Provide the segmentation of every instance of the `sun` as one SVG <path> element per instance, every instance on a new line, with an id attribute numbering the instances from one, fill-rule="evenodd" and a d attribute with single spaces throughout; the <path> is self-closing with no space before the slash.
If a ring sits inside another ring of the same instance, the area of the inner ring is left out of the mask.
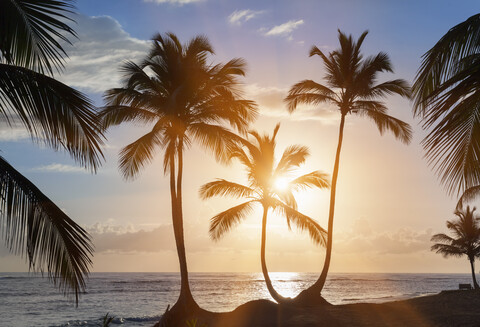
<path id="1" fill-rule="evenodd" d="M 289 183 L 288 179 L 280 177 L 277 177 L 274 182 L 274 186 L 275 190 L 280 191 L 286 191 L 289 187 L 290 184 Z"/>

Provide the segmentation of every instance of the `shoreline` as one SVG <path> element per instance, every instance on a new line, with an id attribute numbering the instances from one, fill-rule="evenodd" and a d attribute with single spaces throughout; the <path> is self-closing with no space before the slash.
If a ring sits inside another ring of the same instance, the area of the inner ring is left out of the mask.
<path id="1" fill-rule="evenodd" d="M 448 290 L 432 295 L 427 295 L 403 300 L 379 303 L 361 303 L 334 305 L 310 306 L 303 306 L 279 305 L 268 300 L 257 300 L 248 302 L 229 312 L 216 313 L 200 309 L 173 326 L 186 326 L 186 322 L 192 319 L 197 319 L 197 326 L 204 324 L 209 327 L 248 327 L 252 326 L 279 327 L 335 326 L 342 327 L 352 326 L 365 327 L 404 326 L 429 327 L 453 327 L 457 326 L 468 327 L 480 326 L 480 290 Z M 161 326 L 159 323 L 154 326 Z"/>

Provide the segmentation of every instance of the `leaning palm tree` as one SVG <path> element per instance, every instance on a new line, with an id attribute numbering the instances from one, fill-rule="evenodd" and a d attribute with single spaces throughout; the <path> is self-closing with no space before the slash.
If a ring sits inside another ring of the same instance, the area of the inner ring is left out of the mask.
<path id="1" fill-rule="evenodd" d="M 359 50 L 368 32 L 364 32 L 357 41 L 339 31 L 340 48 L 326 55 L 314 45 L 310 52 L 310 56 L 317 55 L 323 60 L 326 70 L 326 85 L 320 84 L 311 80 L 304 80 L 292 86 L 286 99 L 289 111 L 293 112 L 299 104 L 319 105 L 325 103 L 333 104 L 338 108 L 340 115 L 340 121 L 339 136 L 332 178 L 328 227 L 328 238 L 324 266 L 320 277 L 307 291 L 303 292 L 304 296 L 319 294 L 323 288 L 326 280 L 330 264 L 333 240 L 333 225 L 337 179 L 339 170 L 340 155 L 343 139 L 345 121 L 347 114 L 354 114 L 372 119 L 382 135 L 384 131 L 390 131 L 400 140 L 405 143 L 409 143 L 411 136 L 411 129 L 408 124 L 387 114 L 387 108 L 381 99 L 390 94 L 396 94 L 409 98 L 410 90 L 406 81 L 400 79 L 392 80 L 377 84 L 377 75 L 381 72 L 393 72 L 391 63 L 386 53 L 381 52 L 375 56 L 364 58 Z"/>
<path id="2" fill-rule="evenodd" d="M 236 135 L 220 124 L 227 123 L 242 133 L 246 132 L 247 125 L 256 117 L 256 107 L 253 102 L 242 99 L 238 87 L 238 76 L 244 76 L 245 63 L 240 59 L 234 59 L 224 64 L 211 65 L 207 61 L 208 55 L 213 54 L 212 46 L 204 36 L 195 37 L 186 44 L 182 44 L 174 34 L 168 32 L 165 36 L 158 34 L 154 37 L 150 52 L 140 64 L 126 62 L 122 67 L 125 77 L 122 87 L 109 90 L 105 93 L 106 107 L 99 113 L 105 128 L 127 122 L 145 123 L 153 127 L 149 132 L 125 147 L 120 153 L 119 167 L 126 179 L 131 179 L 137 176 L 141 169 L 153 159 L 154 151 L 158 148 L 164 150 L 164 173 L 169 174 L 172 216 L 177 252 L 179 258 L 181 278 L 181 289 L 179 299 L 170 312 L 181 312 L 197 307 L 190 290 L 184 241 L 182 202 L 183 153 L 195 141 L 205 148 L 212 150 L 218 160 L 226 160 L 225 147 L 236 139 Z"/>
<path id="3" fill-rule="evenodd" d="M 313 220 L 297 211 L 297 204 L 293 192 L 311 187 L 328 188 L 329 184 L 326 174 L 316 171 L 296 178 L 289 182 L 288 187 L 280 188 L 275 183 L 304 162 L 309 153 L 307 147 L 296 145 L 290 146 L 284 152 L 280 160 L 275 165 L 275 139 L 280 125 L 276 125 L 272 138 L 267 135 L 261 136 L 256 132 L 249 132 L 254 138 L 254 143 L 244 140 L 240 145 L 236 145 L 227 150 L 230 158 L 237 158 L 246 168 L 249 182 L 248 186 L 239 184 L 221 179 L 203 185 L 200 190 L 200 195 L 204 199 L 216 196 L 230 195 L 239 198 L 247 198 L 248 201 L 220 213 L 211 219 L 210 232 L 212 239 L 217 240 L 226 232 L 239 223 L 251 212 L 255 204 L 260 204 L 263 210 L 261 240 L 261 266 L 267 288 L 273 299 L 280 303 L 288 301 L 274 289 L 268 273 L 265 256 L 267 216 L 270 210 L 285 215 L 289 229 L 292 223 L 302 230 L 308 231 L 310 236 L 315 243 L 324 246 L 325 242 L 326 231 Z"/>
<path id="4" fill-rule="evenodd" d="M 29 132 L 33 141 L 45 144 L 56 150 L 65 149 L 79 164 L 95 172 L 103 157 L 100 147 L 103 139 L 100 126 L 97 122 L 95 108 L 83 94 L 54 79 L 52 75 L 62 69 L 66 53 L 59 42 L 69 42 L 67 36 L 77 37 L 75 33 L 68 25 L 68 16 L 72 11 L 72 0 L 2 0 L 0 4 L 0 118 L 3 128 L 22 126 Z M 79 294 L 85 287 L 85 278 L 91 265 L 92 246 L 89 235 L 50 200 L 31 182 L 0 157 L 0 229 L 7 246 L 13 253 L 26 256 L 30 268 L 34 271 L 47 271 L 49 276 L 65 293 L 74 292 L 77 303 Z"/>
<path id="5" fill-rule="evenodd" d="M 466 255 L 470 263 L 473 282 L 475 289 L 480 289 L 476 279 L 474 265 L 475 257 L 480 257 L 480 227 L 479 218 L 474 216 L 475 206 L 471 211 L 469 206 L 467 206 L 466 210 L 458 209 L 458 207 L 454 214 L 458 217 L 458 220 L 446 222 L 447 228 L 452 232 L 453 237 L 443 234 L 436 234 L 432 236 L 431 241 L 438 242 L 431 247 L 431 250 L 443 255 L 445 257 L 453 256 L 456 257 L 461 257 Z"/>
<path id="6" fill-rule="evenodd" d="M 422 142 L 429 162 L 436 171 L 449 194 L 460 193 L 470 188 L 480 185 L 480 81 L 478 77 L 480 70 L 480 14 L 476 14 L 465 21 L 453 27 L 425 54 L 413 87 L 415 98 L 414 114 L 422 119 L 424 129 L 430 130 Z M 472 198 L 480 189 L 478 187 L 467 192 L 466 198 Z"/>

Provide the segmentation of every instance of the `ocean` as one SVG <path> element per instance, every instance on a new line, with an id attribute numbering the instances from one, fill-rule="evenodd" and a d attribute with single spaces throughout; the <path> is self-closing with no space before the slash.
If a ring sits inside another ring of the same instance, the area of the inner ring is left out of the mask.
<path id="1" fill-rule="evenodd" d="M 0 273 L 0 327 L 20 327 L 101 326 L 102 318 L 108 313 L 116 318 L 110 326 L 121 326 L 136 327 L 151 326 L 160 319 L 167 306 L 175 303 L 179 290 L 179 273 L 92 273 L 88 281 L 86 294 L 82 294 L 78 307 L 71 301 L 65 297 L 47 279 L 35 274 L 21 273 Z M 322 294 L 331 304 L 342 304 L 362 302 L 383 302 L 415 297 L 437 293 L 442 290 L 457 289 L 459 283 L 471 283 L 471 274 L 350 274 L 331 273 Z M 200 306 L 210 311 L 231 311 L 241 304 L 251 300 L 264 298 L 271 299 L 265 286 L 262 273 L 191 273 L 191 286 L 193 294 Z M 277 273 L 273 272 L 271 276 L 274 286 L 284 296 L 294 296 L 316 280 L 318 273 Z"/>

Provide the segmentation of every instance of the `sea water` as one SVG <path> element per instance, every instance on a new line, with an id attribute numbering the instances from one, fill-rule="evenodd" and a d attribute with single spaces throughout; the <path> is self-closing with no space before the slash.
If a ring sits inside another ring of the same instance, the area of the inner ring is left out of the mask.
<path id="1" fill-rule="evenodd" d="M 86 292 L 81 295 L 78 307 L 45 278 L 35 274 L 21 273 L 0 273 L 0 327 L 93 326 L 102 326 L 102 319 L 107 313 L 115 318 L 110 326 L 127 326 L 132 327 L 151 326 L 158 321 L 168 305 L 174 305 L 179 292 L 180 281 L 178 273 L 92 273 L 89 278 Z M 331 273 L 322 294 L 331 304 L 343 304 L 361 302 L 385 302 L 437 293 L 443 290 L 458 288 L 458 283 L 472 283 L 470 274 L 336 274 Z M 203 309 L 214 311 L 230 311 L 248 301 L 256 299 L 271 299 L 267 290 L 261 273 L 190 273 L 192 294 Z M 319 275 L 310 273 L 278 273 L 272 272 L 271 276 L 274 286 L 282 295 L 292 297 L 313 283 Z"/>

